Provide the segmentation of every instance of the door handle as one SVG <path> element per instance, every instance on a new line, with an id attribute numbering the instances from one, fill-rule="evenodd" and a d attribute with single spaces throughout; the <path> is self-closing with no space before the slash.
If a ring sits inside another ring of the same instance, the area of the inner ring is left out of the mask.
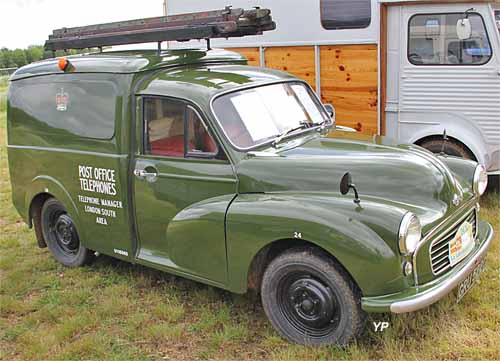
<path id="1" fill-rule="evenodd" d="M 150 167 L 146 167 L 146 169 L 136 169 L 134 170 L 134 174 L 137 178 L 141 180 L 145 180 L 151 183 L 155 182 L 158 178 L 158 172 L 154 167 L 148 166 Z"/>

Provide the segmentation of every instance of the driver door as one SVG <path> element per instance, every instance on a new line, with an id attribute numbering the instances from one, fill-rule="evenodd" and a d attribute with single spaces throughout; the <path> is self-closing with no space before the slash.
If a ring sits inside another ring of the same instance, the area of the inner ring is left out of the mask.
<path id="1" fill-rule="evenodd" d="M 157 97 L 142 97 L 141 145 L 140 154 L 136 157 L 134 176 L 135 215 L 139 248 L 138 259 L 184 274 L 189 274 L 219 283 L 226 282 L 226 252 L 224 224 L 226 210 L 236 193 L 236 179 L 231 165 L 222 149 L 198 111 L 193 105 L 176 99 Z"/>

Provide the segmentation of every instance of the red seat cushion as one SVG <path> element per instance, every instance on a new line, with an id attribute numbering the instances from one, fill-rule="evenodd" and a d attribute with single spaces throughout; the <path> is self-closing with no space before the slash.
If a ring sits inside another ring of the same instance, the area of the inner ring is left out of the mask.
<path id="1" fill-rule="evenodd" d="M 151 154 L 155 155 L 175 157 L 184 157 L 184 135 L 174 136 L 175 137 L 166 138 L 151 142 Z"/>

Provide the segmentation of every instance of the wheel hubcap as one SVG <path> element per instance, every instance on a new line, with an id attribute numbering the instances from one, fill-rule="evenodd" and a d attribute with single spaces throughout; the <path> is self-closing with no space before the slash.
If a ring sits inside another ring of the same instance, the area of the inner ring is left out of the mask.
<path id="1" fill-rule="evenodd" d="M 309 275 L 300 275 L 294 274 L 284 279 L 281 283 L 278 290 L 278 298 L 280 310 L 289 323 L 302 333 L 310 337 L 323 337 L 334 331 L 338 326 L 340 318 L 340 310 L 336 296 L 332 289 L 324 282 Z"/>
<path id="2" fill-rule="evenodd" d="M 79 240 L 74 226 L 71 218 L 66 214 L 62 214 L 57 217 L 54 224 L 53 231 L 57 242 L 60 247 L 64 252 L 74 254 L 78 250 L 79 246 Z"/>
<path id="3" fill-rule="evenodd" d="M 334 301 L 334 297 L 330 289 L 317 280 L 311 279 L 300 279 L 291 284 L 289 291 L 297 317 L 303 323 L 315 328 L 320 328 L 329 323 L 333 316 L 335 308 Z"/>

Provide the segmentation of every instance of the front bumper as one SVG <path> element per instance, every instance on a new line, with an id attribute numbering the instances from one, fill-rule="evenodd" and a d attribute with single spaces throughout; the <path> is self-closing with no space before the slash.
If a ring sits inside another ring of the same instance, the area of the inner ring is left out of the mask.
<path id="1" fill-rule="evenodd" d="M 362 308 L 367 312 L 386 312 L 401 313 L 412 312 L 428 306 L 436 302 L 451 292 L 464 280 L 468 277 L 481 262 L 485 258 L 492 241 L 494 233 L 491 224 L 484 222 L 479 222 L 478 244 L 479 246 L 463 261 L 448 273 L 428 283 L 414 287 L 398 293 L 388 295 L 362 298 Z"/>

